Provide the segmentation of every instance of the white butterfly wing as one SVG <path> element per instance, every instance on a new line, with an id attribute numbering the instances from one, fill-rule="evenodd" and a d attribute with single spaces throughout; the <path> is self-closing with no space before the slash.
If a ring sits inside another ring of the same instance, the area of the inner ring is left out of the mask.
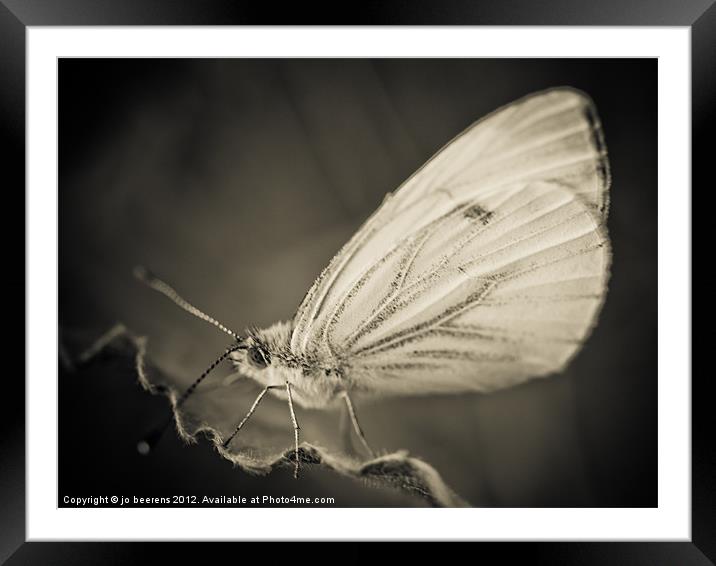
<path id="1" fill-rule="evenodd" d="M 560 370 L 584 341 L 604 297 L 610 252 L 604 227 L 609 179 L 605 149 L 594 107 L 585 95 L 570 89 L 559 89 L 533 95 L 507 106 L 475 124 L 441 150 L 382 204 L 330 263 L 311 288 L 295 315 L 291 346 L 295 352 L 328 364 L 342 364 L 353 389 L 386 393 L 420 393 L 494 389 Z"/>

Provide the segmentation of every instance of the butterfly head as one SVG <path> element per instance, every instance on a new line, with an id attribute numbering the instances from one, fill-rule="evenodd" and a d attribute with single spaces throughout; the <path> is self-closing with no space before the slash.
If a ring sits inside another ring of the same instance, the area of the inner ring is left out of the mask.
<path id="1" fill-rule="evenodd" d="M 268 349 L 263 344 L 255 342 L 246 348 L 245 363 L 246 363 L 256 370 L 262 370 L 271 365 L 271 355 Z"/>
<path id="2" fill-rule="evenodd" d="M 267 329 L 263 330 L 251 329 L 240 341 L 241 347 L 232 353 L 230 357 L 238 372 L 255 380 L 264 386 L 285 384 L 286 380 L 295 380 L 300 372 L 290 353 L 289 343 L 290 339 L 290 323 L 278 323 Z"/>
<path id="3" fill-rule="evenodd" d="M 254 330 L 250 330 L 247 335 L 239 339 L 239 347 L 231 354 L 230 358 L 236 367 L 242 372 L 253 377 L 259 373 L 269 370 L 278 365 L 280 354 L 280 348 L 278 348 L 275 340 L 268 340 L 264 332 Z"/>
<path id="4" fill-rule="evenodd" d="M 296 355 L 291 351 L 290 344 L 292 325 L 286 322 L 280 322 L 266 329 L 249 331 L 246 337 L 241 339 L 241 348 L 231 353 L 230 358 L 237 372 L 254 380 L 262 386 L 276 386 L 270 393 L 283 397 L 283 391 L 280 387 L 289 382 L 294 393 L 294 401 L 305 407 L 323 407 L 335 397 L 338 377 L 315 367 L 311 362 Z"/>

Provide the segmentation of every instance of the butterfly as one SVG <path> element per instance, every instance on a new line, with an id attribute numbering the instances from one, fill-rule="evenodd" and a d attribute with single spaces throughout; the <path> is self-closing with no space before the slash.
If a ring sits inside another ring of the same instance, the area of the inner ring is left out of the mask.
<path id="1" fill-rule="evenodd" d="M 611 249 L 606 227 L 610 174 L 603 134 L 594 104 L 586 94 L 571 88 L 556 88 L 525 96 L 475 122 L 441 149 L 394 192 L 390 194 L 329 263 L 306 294 L 292 320 L 240 335 L 184 300 L 172 287 L 140 267 L 135 275 L 187 311 L 226 332 L 234 342 L 178 399 L 180 406 L 219 363 L 229 359 L 238 373 L 259 382 L 263 389 L 231 435 L 222 441 L 226 450 L 268 392 L 287 401 L 294 432 L 295 473 L 299 465 L 299 426 L 294 407 L 321 408 L 344 402 L 356 434 L 369 454 L 374 455 L 359 423 L 351 395 L 376 396 L 488 392 L 560 372 L 586 341 L 604 301 L 610 270 Z"/>

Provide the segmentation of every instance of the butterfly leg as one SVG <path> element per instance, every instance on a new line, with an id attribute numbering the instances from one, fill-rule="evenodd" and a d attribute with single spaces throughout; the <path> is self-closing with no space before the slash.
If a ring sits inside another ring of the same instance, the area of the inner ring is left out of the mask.
<path id="1" fill-rule="evenodd" d="M 369 445 L 366 440 L 363 432 L 356 415 L 353 405 L 349 396 L 347 392 L 343 392 L 343 396 L 352 422 L 355 431 L 358 437 L 366 450 L 373 459 L 376 455 Z"/>
<path id="2" fill-rule="evenodd" d="M 272 385 L 274 386 L 268 386 L 263 389 L 256 399 L 246 415 L 226 441 L 223 443 L 223 447 L 227 448 L 230 443 L 236 435 L 250 418 L 256 409 L 263 398 L 269 390 L 280 386 Z"/>
<path id="3" fill-rule="evenodd" d="M 299 467 L 299 432 L 300 428 L 297 421 L 294 410 L 291 391 L 291 387 L 290 383 L 286 380 L 286 388 L 287 394 L 290 413 L 294 430 L 295 452 L 295 464 L 294 477 L 298 479 Z"/>
<path id="4" fill-rule="evenodd" d="M 339 437 L 343 451 L 348 454 L 355 454 L 355 449 L 352 440 L 352 423 L 347 405 L 343 404 L 341 406 L 339 421 Z"/>

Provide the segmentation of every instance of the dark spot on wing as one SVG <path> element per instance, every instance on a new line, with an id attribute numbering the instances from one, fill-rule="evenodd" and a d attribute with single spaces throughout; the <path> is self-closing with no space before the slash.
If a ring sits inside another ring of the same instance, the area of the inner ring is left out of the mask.
<path id="1" fill-rule="evenodd" d="M 479 205 L 475 204 L 464 211 L 464 217 L 469 219 L 480 220 L 483 225 L 487 225 L 491 219 L 494 213 L 485 209 Z"/>

